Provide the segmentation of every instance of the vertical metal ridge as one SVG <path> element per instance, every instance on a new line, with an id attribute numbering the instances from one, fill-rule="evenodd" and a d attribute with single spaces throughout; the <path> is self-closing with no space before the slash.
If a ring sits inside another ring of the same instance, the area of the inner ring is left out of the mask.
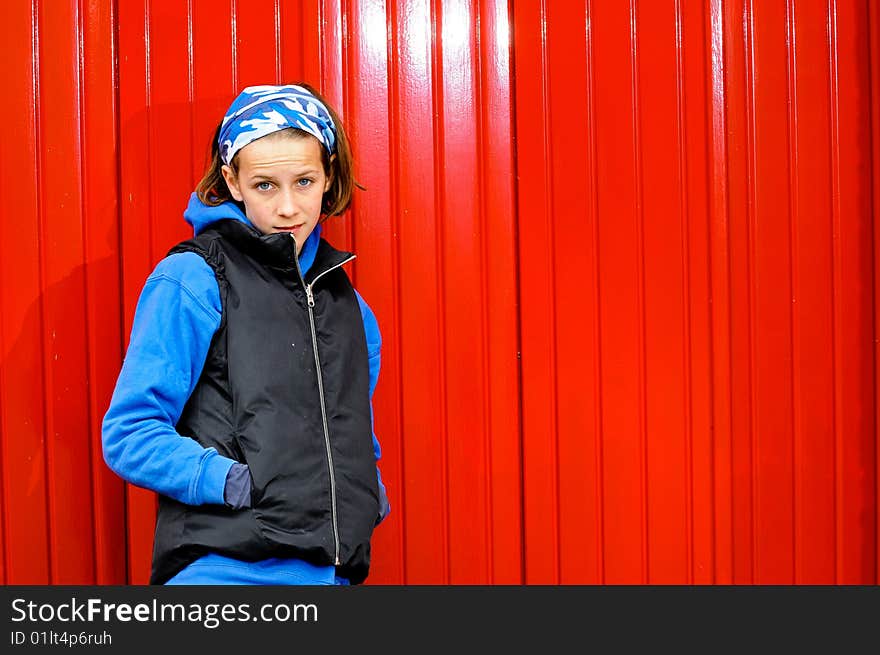
<path id="1" fill-rule="evenodd" d="M 188 58 L 187 65 L 187 101 L 189 125 L 189 147 L 193 157 L 197 151 L 194 132 L 195 75 L 194 58 L 193 35 L 193 0 L 186 0 L 186 27 L 187 49 Z M 195 188 L 196 183 L 193 172 L 193 167 L 191 164 L 189 168 L 190 182 L 190 188 Z"/>
<path id="2" fill-rule="evenodd" d="M 349 73 L 352 68 L 351 61 L 354 49 L 349 46 L 350 41 L 349 34 L 349 20 L 343 20 L 342 24 L 340 44 L 341 51 L 340 60 L 340 67 L 342 80 L 341 101 L 342 121 L 350 136 L 353 125 L 350 120 L 352 99 L 354 95 L 353 89 L 356 81 Z M 349 243 L 352 250 L 356 250 L 356 220 L 348 220 L 343 223 L 349 237 Z M 347 16 L 351 14 L 349 0 L 341 0 L 340 9 L 342 15 Z M 358 262 L 356 260 L 352 267 L 351 276 L 351 284 L 357 285 Z"/>
<path id="3" fill-rule="evenodd" d="M 714 562 L 712 583 L 732 583 L 734 569 L 732 520 L 733 512 L 732 416 L 731 407 L 732 395 L 731 374 L 732 348 L 731 335 L 730 214 L 729 195 L 730 177 L 727 139 L 728 135 L 727 96 L 727 52 L 723 0 L 711 0 L 708 18 L 711 37 L 709 76 L 709 86 L 712 90 L 711 107 L 712 135 L 712 161 L 711 218 L 708 231 L 709 243 L 708 269 L 709 287 L 711 296 L 709 346 L 709 365 L 712 388 L 710 396 L 710 415 L 714 424 L 725 431 L 723 444 L 719 444 L 717 428 L 711 441 L 713 512 L 712 549 Z M 723 563 L 718 551 L 724 547 Z"/>
<path id="4" fill-rule="evenodd" d="M 306 78 L 305 72 L 306 68 L 307 54 L 306 50 L 305 39 L 300 38 L 296 40 L 299 47 L 299 59 L 301 67 L 296 77 L 300 81 Z M 299 2 L 295 4 L 297 11 L 297 24 L 304 33 L 308 28 L 305 24 L 305 11 L 303 3 Z M 316 4 L 318 8 L 317 10 L 319 15 L 323 4 L 323 0 L 318 0 Z M 284 80 L 285 83 L 292 82 L 295 80 Z M 285 37 L 282 31 L 282 39 Z M 321 57 L 318 51 L 318 59 Z"/>
<path id="5" fill-rule="evenodd" d="M 123 214 L 121 135 L 122 131 L 120 114 L 121 100 L 120 68 L 119 0 L 111 0 L 112 79 L 113 91 L 114 140 L 117 150 L 115 171 L 116 175 L 115 193 L 118 200 L 116 207 L 116 226 L 121 226 Z M 123 262 L 124 230 L 119 227 L 117 231 L 116 247 L 119 302 L 119 341 L 120 349 L 117 360 L 121 363 L 125 353 L 125 282 L 124 278 L 125 268 Z M 123 565 L 125 574 L 124 584 L 129 582 L 131 566 L 131 547 L 128 528 L 130 517 L 127 484 L 122 483 L 123 500 L 121 504 L 123 513 L 122 521 Z"/>
<path id="6" fill-rule="evenodd" d="M 153 131 L 152 109 L 153 105 L 152 100 L 151 34 L 152 0 L 144 0 L 144 37 L 145 47 L 144 51 L 145 71 L 144 81 L 145 85 L 145 107 L 147 150 L 145 155 L 147 159 L 147 168 L 151 181 L 157 179 L 155 167 L 156 159 L 153 155 L 154 136 Z M 147 225 L 148 241 L 147 248 L 150 262 L 154 261 L 153 243 L 154 239 L 154 208 L 158 204 L 154 197 L 156 190 L 154 185 L 150 184 L 150 191 L 146 194 L 147 204 Z"/>
<path id="7" fill-rule="evenodd" d="M 120 114 L 121 98 L 120 67 L 119 0 L 111 0 L 111 11 L 113 63 L 112 73 L 114 112 L 114 138 L 118 148 L 117 152 L 115 169 L 116 175 L 116 196 L 119 200 L 116 210 L 116 224 L 121 227 L 123 220 L 122 166 L 121 146 L 122 142 L 121 137 L 122 131 Z M 125 267 L 123 263 L 124 241 L 124 232 L 121 228 L 117 230 L 116 250 L 117 254 L 117 272 L 119 279 L 119 308 L 125 308 Z M 125 354 L 125 311 L 119 311 L 119 333 L 122 337 L 120 343 L 119 361 L 121 362 Z M 123 523 L 128 524 L 128 516 Z M 127 502 L 124 506 L 127 512 Z M 129 568 L 126 562 L 126 570 Z"/>
<path id="8" fill-rule="evenodd" d="M 9 501 L 8 482 L 4 464 L 9 461 L 6 445 L 6 440 L 9 433 L 7 426 L 7 410 L 2 391 L 5 386 L 5 366 L 0 365 L 0 559 L 0 585 L 9 585 L 10 550 L 8 544 L 10 532 L 8 522 L 8 505 Z M 6 352 L 6 336 L 2 317 L 7 310 L 4 295 L 3 285 L 0 285 L 0 355 Z"/>
<path id="9" fill-rule="evenodd" d="M 518 218 L 520 214 L 519 180 L 520 166 L 518 154 L 519 149 L 516 137 L 518 130 L 519 96 L 517 92 L 516 47 L 516 37 L 510 27 L 516 21 L 516 11 L 512 0 L 495 0 L 506 4 L 508 15 L 508 77 L 510 85 L 509 98 L 511 113 L 510 127 L 511 131 L 510 148 L 512 180 L 511 193 L 511 204 L 513 215 L 511 223 L 514 231 L 513 262 L 515 283 L 514 294 L 515 309 L 516 369 L 516 410 L 518 414 L 516 438 L 517 443 L 519 498 L 519 536 L 521 548 L 519 573 L 521 584 L 525 584 L 527 577 L 527 544 L 525 472 L 525 422 L 524 417 L 525 395 L 522 358 L 523 348 L 523 295 L 522 282 L 523 278 L 522 265 L 518 253 L 522 252 L 520 224 Z"/>
<path id="10" fill-rule="evenodd" d="M 711 425 L 718 425 L 715 414 L 717 407 L 715 400 L 716 387 L 715 380 L 716 368 L 715 364 L 714 311 L 712 307 L 714 303 L 713 238 L 713 171 L 708 171 L 704 177 L 707 187 L 707 225 L 705 246 L 706 250 L 706 284 L 708 305 L 707 309 L 707 380 L 709 388 L 706 396 L 707 402 L 707 416 Z M 713 428 L 708 443 L 709 465 L 708 469 L 709 489 L 709 541 L 710 571 L 709 584 L 716 584 L 718 580 L 718 515 L 717 506 L 718 498 L 717 489 L 718 481 L 716 461 L 717 454 L 715 439 L 716 432 Z M 709 78 L 707 86 L 710 117 L 705 117 L 707 133 L 706 149 L 708 154 L 713 142 L 715 132 L 714 87 L 713 83 L 715 48 L 715 35 L 713 29 L 713 2 L 704 9 L 703 19 L 704 35 L 704 57 L 708 59 L 706 71 Z M 717 58 L 722 62 L 724 56 L 723 33 Z M 713 158 L 707 157 L 710 165 Z M 722 81 L 721 89 L 723 93 L 724 86 Z"/>
<path id="11" fill-rule="evenodd" d="M 7 412 L 1 391 L 0 394 L 0 550 L 0 559 L 0 584 L 9 585 L 10 565 L 10 550 L 8 544 L 10 532 L 8 522 L 8 505 L 9 501 L 8 484 L 4 463 L 9 461 L 6 446 L 6 440 L 9 433 L 7 426 Z M 0 319 L 0 353 L 5 353 L 6 336 L 3 326 L 4 321 Z M 6 311 L 6 306 L 4 300 L 3 285 L 0 285 L 0 318 Z M 5 367 L 0 365 L 0 390 L 5 387 Z"/>
<path id="12" fill-rule="evenodd" d="M 876 345 L 880 328 L 880 308 L 877 295 L 880 290 L 880 279 L 878 279 L 878 257 L 880 257 L 880 231 L 877 224 L 880 219 L 880 72 L 880 25 L 876 6 L 866 3 L 869 37 L 869 81 L 871 89 L 869 107 L 870 105 L 872 143 L 871 170 L 873 184 L 872 201 L 873 218 L 872 223 L 873 250 L 872 254 L 874 271 L 872 297 L 873 305 L 873 333 L 875 341 L 874 390 L 873 395 L 875 406 L 874 424 L 875 434 L 875 533 L 874 537 L 876 546 L 875 573 L 874 584 L 880 584 L 880 392 L 878 376 L 878 367 L 880 367 L 880 351 Z"/>
<path id="13" fill-rule="evenodd" d="M 747 374 L 748 386 L 748 422 L 750 470 L 749 500 L 751 532 L 751 563 L 750 582 L 754 585 L 759 555 L 756 519 L 756 498 L 760 492 L 756 450 L 761 446 L 758 442 L 755 389 L 756 339 L 754 286 L 756 279 L 756 224 L 757 205 L 755 175 L 757 168 L 757 109 L 755 97 L 755 81 L 757 64 L 755 58 L 754 43 L 755 33 L 753 0 L 747 0 L 744 10 L 744 43 L 746 63 L 746 102 L 747 150 L 746 154 L 747 170 L 746 184 L 747 188 L 746 226 L 747 238 L 746 256 L 747 260 L 747 279 L 748 369 Z"/>
<path id="14" fill-rule="evenodd" d="M 445 121 L 442 62 L 443 55 L 442 34 L 442 11 L 438 12 L 436 4 L 439 0 L 428 0 L 429 23 L 427 27 L 429 35 L 428 43 L 429 51 L 427 61 L 430 67 L 431 89 L 433 147 L 432 158 L 434 211 L 435 215 L 434 230 L 435 239 L 434 250 L 437 298 L 446 299 L 446 291 L 443 250 L 445 243 L 442 230 L 445 205 L 442 175 L 446 156 L 443 135 L 443 126 Z M 450 544 L 451 522 L 451 508 L 449 474 L 449 451 L 447 351 L 445 331 L 446 315 L 442 301 L 437 312 L 439 379 L 440 432 L 444 439 L 441 462 L 441 476 L 444 504 L 443 537 L 446 556 L 444 582 L 448 585 L 451 581 L 452 563 Z M 438 30 L 431 29 L 436 23 Z"/>
<path id="15" fill-rule="evenodd" d="M 792 403 L 791 408 L 792 438 L 791 448 L 792 464 L 792 583 L 797 584 L 799 579 L 798 566 L 802 560 L 798 535 L 800 525 L 798 518 L 800 512 L 799 491 L 799 475 L 802 464 L 800 441 L 802 430 L 800 418 L 799 367 L 798 359 L 800 332 L 797 326 L 797 310 L 796 306 L 798 277 L 797 251 L 798 247 L 796 224 L 798 213 L 798 132 L 797 59 L 797 37 L 793 0 L 786 0 L 787 74 L 787 88 L 789 159 L 789 225 L 790 299 L 789 308 L 791 356 L 790 362 Z"/>
<path id="16" fill-rule="evenodd" d="M 841 318 L 838 292 L 842 287 L 840 265 L 842 253 L 839 252 L 840 192 L 840 163 L 839 156 L 840 134 L 840 121 L 838 105 L 839 91 L 837 6 L 836 0 L 829 0 L 828 11 L 830 65 L 830 109 L 831 119 L 830 132 L 832 141 L 831 148 L 831 171 L 832 203 L 830 251 L 832 270 L 832 380 L 834 392 L 834 401 L 832 405 L 834 430 L 834 465 L 835 577 L 835 583 L 839 585 L 843 575 L 843 563 L 841 559 L 843 537 L 842 498 L 843 494 L 842 419 L 841 409 L 843 394 L 842 383 L 838 368 L 842 359 L 840 340 L 837 335 L 841 332 L 840 322 Z"/>
<path id="17" fill-rule="evenodd" d="M 680 183 L 678 197 L 681 226 L 682 253 L 683 341 L 683 380 L 685 447 L 685 513 L 687 576 L 687 584 L 693 584 L 695 563 L 694 550 L 694 529 L 693 418 L 691 335 L 691 310 L 690 233 L 689 206 L 687 198 L 688 182 L 687 171 L 686 136 L 687 130 L 684 85 L 684 44 L 682 28 L 683 18 L 681 0 L 674 0 L 676 57 L 675 84 L 676 102 L 678 171 Z"/>
<path id="18" fill-rule="evenodd" d="M 481 363 L 480 385 L 482 393 L 483 421 L 483 458 L 482 495 L 485 503 L 487 520 L 484 525 L 485 580 L 490 584 L 494 583 L 493 560 L 492 556 L 494 539 L 494 510 L 492 488 L 493 470 L 492 463 L 492 422 L 490 388 L 491 381 L 489 353 L 490 348 L 489 289 L 487 267 L 490 256 L 487 235 L 488 200 L 483 189 L 487 188 L 485 160 L 493 155 L 486 143 L 484 126 L 488 121 L 483 95 L 486 89 L 483 83 L 483 47 L 481 14 L 482 0 L 473 0 L 471 20 L 473 27 L 473 41 L 471 46 L 474 89 L 475 114 L 478 124 L 475 137 L 477 154 L 475 164 L 478 182 L 476 207 L 478 208 L 477 223 L 478 253 L 480 251 L 479 296 L 481 300 L 480 323 Z"/>
<path id="19" fill-rule="evenodd" d="M 639 449 L 640 453 L 639 470 L 640 477 L 641 543 L 642 558 L 641 567 L 642 584 L 647 584 L 650 576 L 649 555 L 649 511 L 647 470 L 648 466 L 647 441 L 647 348 L 646 341 L 644 207 L 644 196 L 642 166 L 641 118 L 639 114 L 640 81 L 638 27 L 636 0 L 629 0 L 632 111 L 631 116 L 633 135 L 633 143 L 635 195 L 635 206 L 637 278 L 638 359 L 638 382 L 639 396 L 638 401 Z"/>
<path id="20" fill-rule="evenodd" d="M 8 505 L 9 501 L 8 482 L 4 464 L 9 461 L 6 446 L 6 440 L 9 433 L 7 426 L 7 409 L 3 397 L 2 391 L 0 391 L 0 549 L 0 559 L 0 584 L 9 585 L 10 567 L 10 559 L 8 542 L 10 533 L 8 522 Z M 2 317 L 7 310 L 4 296 L 3 285 L 0 285 L 0 354 L 6 353 L 6 336 Z M 0 366 L 0 390 L 5 387 L 5 366 Z"/>
<path id="21" fill-rule="evenodd" d="M 594 313 L 595 318 L 593 347 L 594 365 L 594 399 L 596 410 L 594 421 L 596 432 L 595 454 L 597 518 L 596 532 L 597 538 L 597 579 L 600 585 L 605 583 L 604 469 L 604 447 L 602 384 L 602 364 L 601 353 L 602 335 L 601 324 L 600 243 L 598 198 L 599 194 L 597 144 L 597 131 L 595 101 L 595 80 L 592 20 L 592 0 L 585 0 L 585 44 L 587 60 L 588 89 L 587 114 L 590 141 L 589 160 L 592 198 L 590 204 L 592 215 L 592 231 L 594 259 L 593 264 L 594 296 L 595 300 Z"/>
<path id="22" fill-rule="evenodd" d="M 10 406 L 2 401 L 0 394 L 0 483 L 2 487 L 0 494 L 0 547 L 4 548 L 2 555 L 3 560 L 2 571 L 3 584 L 9 584 L 8 580 L 12 576 L 13 566 L 9 545 L 12 540 L 12 532 L 10 528 L 9 479 L 6 475 L 6 464 L 13 463 L 7 457 L 7 438 L 11 437 L 7 423 Z M 22 118 L 34 128 L 33 134 L 35 139 L 39 138 L 38 128 L 39 120 L 36 71 L 38 70 L 37 47 L 37 29 L 34 18 L 37 14 L 36 0 L 32 0 L 29 4 L 30 44 L 25 57 L 16 57 L 19 62 L 23 59 L 30 60 L 29 83 L 34 100 L 33 113 L 23 114 Z M 38 158 L 29 172 L 33 185 L 35 202 L 39 203 L 39 173 Z M 9 309 L 6 303 L 13 294 L 5 295 L 0 288 L 0 315 Z M 4 353 L 8 352 L 3 347 L 9 335 L 3 332 L 3 321 L 0 322 L 0 352 Z M 34 157 L 39 158 L 39 140 L 34 145 Z M 8 369 L 0 364 L 0 373 L 8 373 Z M 0 389 L 4 388 L 0 378 Z M 40 307 L 37 302 L 38 312 Z"/>
<path id="23" fill-rule="evenodd" d="M 8 511 L 7 507 L 8 501 L 7 478 L 3 463 L 9 461 L 6 449 L 6 439 L 9 432 L 6 426 L 6 408 L 0 392 L 0 559 L 0 585 L 8 585 L 9 571 L 9 550 L 7 542 L 10 533 L 8 525 Z M 3 326 L 3 320 L 0 320 L 0 353 L 5 353 L 5 332 Z M 3 289 L 0 284 L 0 318 L 6 311 Z M 4 388 L 4 374 L 5 367 L 0 366 L 0 389 Z"/>
<path id="24" fill-rule="evenodd" d="M 90 336 L 91 328 L 89 313 L 89 283 L 87 274 L 88 264 L 89 223 L 86 192 L 88 171 L 88 154 L 83 137 L 85 133 L 84 119 L 86 102 L 85 77 L 85 25 L 83 20 L 83 0 L 78 0 L 74 6 L 74 28 L 76 32 L 76 109 L 77 113 L 76 126 L 76 142 L 80 167 L 79 185 L 80 189 L 81 231 L 82 246 L 83 314 L 84 355 L 85 367 L 83 374 L 85 378 L 85 425 L 88 454 L 85 466 L 88 472 L 90 503 L 92 510 L 91 530 L 92 538 L 92 580 L 88 583 L 95 584 L 98 573 L 98 556 L 96 544 L 99 538 L 97 517 L 94 509 L 96 505 L 96 479 L 94 467 L 94 441 L 92 437 L 95 429 L 91 398 L 94 388 Z"/>
<path id="25" fill-rule="evenodd" d="M 118 492 L 114 494 L 107 482 L 107 470 L 103 457 L 102 427 L 106 398 L 99 394 L 100 381 L 114 371 L 100 365 L 98 352 L 103 349 L 93 346 L 91 330 L 86 330 L 87 342 L 91 350 L 87 362 L 92 374 L 89 394 L 90 414 L 90 440 L 97 441 L 91 459 L 92 464 L 91 485 L 94 508 L 94 584 L 117 584 L 125 581 L 113 575 L 119 560 L 124 557 L 124 551 L 115 550 L 115 558 L 109 562 L 104 556 L 108 549 L 105 545 L 112 542 L 126 546 L 120 537 L 124 534 L 125 516 L 105 511 L 108 497 L 120 498 Z M 99 79 L 104 83 L 109 83 L 109 88 L 101 88 L 105 100 L 109 101 L 109 113 L 112 129 L 109 133 L 110 149 L 105 155 L 109 161 L 111 154 L 115 165 L 106 167 L 113 178 L 112 192 L 112 206 L 116 208 L 114 226 L 118 226 L 120 198 L 118 167 L 119 163 L 118 112 L 116 70 L 118 56 L 115 37 L 116 22 L 115 0 L 109 0 L 104 4 L 108 23 L 102 23 L 103 30 L 97 38 L 105 67 Z M 114 311 L 121 317 L 122 300 L 120 295 Z M 117 270 L 116 283 L 121 290 L 121 279 Z M 111 269 L 108 274 L 112 279 L 113 269 L 112 262 L 107 265 Z M 86 271 L 86 289 L 88 290 L 89 275 Z M 115 489 L 122 490 L 121 484 Z M 108 325 L 112 321 L 102 321 Z M 119 508 L 124 512 L 124 505 Z"/>
<path id="26" fill-rule="evenodd" d="M 51 447 L 47 435 L 51 433 L 49 406 L 49 357 L 46 334 L 47 295 L 45 291 L 47 277 L 45 245 L 46 226 L 43 175 L 43 146 L 45 140 L 42 133 L 41 68 L 40 8 L 40 0 L 31 0 L 32 15 L 32 71 L 35 127 L 34 125 L 36 177 L 37 182 L 36 201 L 38 244 L 39 305 L 39 324 L 41 363 L 41 385 L 43 420 L 43 436 L 42 440 L 43 462 L 43 477 L 42 483 L 46 499 L 44 510 L 44 517 L 46 528 L 46 553 L 48 584 L 54 584 L 56 564 L 54 560 L 52 515 L 54 502 L 49 483 L 51 471 Z"/>
<path id="27" fill-rule="evenodd" d="M 345 28 L 343 24 L 349 23 L 352 19 L 349 14 L 352 10 L 351 5 L 343 0 L 318 0 L 318 26 L 317 49 L 320 73 L 320 81 L 323 86 L 333 77 L 332 68 L 334 64 L 332 58 L 328 53 L 326 33 L 332 30 L 337 30 L 334 21 L 338 21 L 340 34 Z"/>
<path id="28" fill-rule="evenodd" d="M 233 94 L 236 95 L 240 92 L 239 71 L 238 38 L 238 5 L 237 0 L 229 0 L 231 8 L 230 11 L 231 15 L 230 28 L 232 68 Z"/>
<path id="29" fill-rule="evenodd" d="M 281 15 L 280 6 L 280 0 L 274 0 L 273 10 L 274 22 L 275 70 L 275 85 L 283 84 L 282 63 L 283 54 L 282 45 Z M 301 22 L 300 29 L 302 29 Z"/>
<path id="30" fill-rule="evenodd" d="M 550 251 L 549 255 L 549 291 L 551 311 L 549 315 L 550 353 L 550 376 L 553 386 L 551 397 L 553 401 L 553 410 L 550 414 L 553 422 L 551 430 L 554 467 L 554 513 L 553 520 L 555 536 L 555 559 L 554 566 L 558 583 L 561 579 L 561 515 L 559 476 L 559 420 L 558 391 L 559 387 L 556 318 L 557 298 L 555 241 L 556 235 L 552 219 L 554 215 L 554 181 L 552 167 L 552 141 L 550 137 L 550 127 L 552 123 L 552 110 L 550 98 L 550 69 L 547 42 L 549 37 L 547 32 L 548 16 L 547 0 L 540 0 L 541 32 L 542 108 L 544 119 L 542 127 L 542 137 L 544 156 L 543 171 L 546 191 L 545 200 L 545 220 Z"/>
<path id="31" fill-rule="evenodd" d="M 318 45 L 317 49 L 318 71 L 318 78 L 315 82 L 321 84 L 323 88 L 326 67 L 324 63 L 324 49 L 322 45 L 321 32 L 325 20 L 324 17 L 327 12 L 327 0 L 317 0 L 318 5 L 316 13 L 318 20 L 318 24 L 313 26 L 317 32 L 316 41 Z M 302 78 L 305 79 L 306 65 L 306 48 L 305 39 L 299 39 L 299 49 L 301 60 L 303 63 Z M 305 26 L 305 15 L 306 17 L 305 3 L 300 2 L 296 4 L 299 8 L 300 25 Z M 340 13 L 344 10 L 341 6 L 339 9 Z M 343 22 L 342 15 L 338 19 Z"/>
<path id="32" fill-rule="evenodd" d="M 400 235 L 400 203 L 398 194 L 401 162 L 396 145 L 400 143 L 399 114 L 400 98 L 397 61 L 398 34 L 395 28 L 396 22 L 396 3 L 388 2 L 385 6 L 386 18 L 388 81 L 388 95 L 389 171 L 390 183 L 388 193 L 393 235 Z M 400 270 L 401 250 L 400 238 L 393 238 L 393 256 L 391 261 L 392 279 L 392 287 L 395 291 L 392 307 L 395 333 L 399 337 L 402 333 L 402 319 L 400 307 L 400 300 L 403 296 Z M 396 403 L 398 426 L 404 426 L 403 401 L 403 367 L 402 358 L 399 354 L 395 359 L 396 367 L 395 373 L 398 381 Z M 407 584 L 407 531 L 401 528 L 401 536 L 398 554 L 400 558 L 403 584 Z M 405 441 L 400 439 L 400 481 L 406 481 L 406 450 Z M 400 514 L 405 517 L 406 499 L 406 484 L 400 484 L 399 491 Z"/>
<path id="33" fill-rule="evenodd" d="M 340 79 L 335 81 L 340 95 L 339 103 L 344 121 L 349 115 L 351 92 L 353 80 L 349 78 L 348 72 L 351 68 L 352 49 L 348 47 L 351 34 L 351 16 L 354 12 L 352 5 L 353 0 L 339 0 L 339 14 L 342 20 L 338 30 L 340 55 L 337 60 L 339 65 L 338 71 Z M 326 45 L 327 41 L 322 39 L 322 47 Z M 360 6 L 357 13 L 360 19 Z"/>

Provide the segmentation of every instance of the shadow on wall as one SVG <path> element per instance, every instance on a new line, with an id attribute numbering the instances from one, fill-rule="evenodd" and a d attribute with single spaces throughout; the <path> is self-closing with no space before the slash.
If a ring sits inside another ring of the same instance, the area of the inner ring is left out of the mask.
<path id="1" fill-rule="evenodd" d="M 126 532 L 125 485 L 103 462 L 100 428 L 121 363 L 121 315 L 118 247 L 111 229 L 102 250 L 108 255 L 72 267 L 39 293 L 28 306 L 17 333 L 4 335 L 6 347 L 0 360 L 0 379 L 2 383 L 3 453 L 2 468 L 4 495 L 2 506 L 6 530 L 2 537 L 7 569 L 3 577 L 6 584 L 120 584 L 126 581 Z M 41 256 L 48 259 L 42 268 L 47 279 L 64 266 L 64 254 L 49 247 L 44 233 Z M 6 279 L 3 295 L 9 298 L 23 289 Z"/>

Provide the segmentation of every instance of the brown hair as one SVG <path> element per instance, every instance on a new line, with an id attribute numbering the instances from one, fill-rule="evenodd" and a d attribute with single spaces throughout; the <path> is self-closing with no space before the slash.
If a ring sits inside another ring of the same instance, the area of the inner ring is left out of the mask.
<path id="1" fill-rule="evenodd" d="M 325 174 L 332 177 L 330 188 L 324 194 L 322 202 L 323 221 L 330 216 L 342 214 L 350 207 L 354 187 L 365 189 L 354 179 L 353 160 L 350 146 L 343 125 L 336 112 L 323 96 L 307 84 L 298 81 L 297 85 L 305 88 L 324 104 L 332 119 L 336 130 L 335 156 L 331 158 L 325 147 L 321 147 L 322 158 Z M 218 124 L 211 143 L 210 162 L 203 177 L 196 187 L 196 193 L 201 202 L 210 206 L 216 206 L 227 201 L 235 202 L 243 211 L 243 205 L 232 197 L 222 174 L 223 161 L 220 157 L 218 140 L 222 124 Z M 288 128 L 272 134 L 283 135 L 289 138 L 303 138 L 310 133 L 296 128 Z M 238 152 L 229 163 L 234 175 L 238 176 Z"/>

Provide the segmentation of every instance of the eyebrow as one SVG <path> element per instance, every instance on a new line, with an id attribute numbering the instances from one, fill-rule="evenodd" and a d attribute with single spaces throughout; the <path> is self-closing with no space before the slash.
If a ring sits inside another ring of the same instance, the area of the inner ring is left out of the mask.
<path id="1" fill-rule="evenodd" d="M 278 177 L 268 174 L 258 173 L 249 177 L 249 182 L 253 182 L 261 180 L 276 181 Z M 308 168 L 297 173 L 294 177 L 299 178 L 310 175 L 315 175 L 319 173 L 319 169 L 315 168 Z"/>

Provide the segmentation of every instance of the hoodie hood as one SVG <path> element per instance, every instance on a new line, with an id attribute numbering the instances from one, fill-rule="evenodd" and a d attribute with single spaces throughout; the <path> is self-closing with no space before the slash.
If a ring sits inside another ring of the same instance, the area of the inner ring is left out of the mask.
<path id="1" fill-rule="evenodd" d="M 234 219 L 253 227 L 252 223 L 248 220 L 246 216 L 236 204 L 228 201 L 216 206 L 208 206 L 201 202 L 196 193 L 192 193 L 187 207 L 184 213 L 184 218 L 194 229 L 194 236 L 200 235 L 210 224 L 223 219 Z"/>
<path id="2" fill-rule="evenodd" d="M 196 193 L 192 193 L 187 207 L 184 213 L 185 220 L 193 227 L 195 237 L 216 221 L 227 219 L 233 219 L 243 223 L 255 230 L 257 230 L 237 205 L 231 201 L 227 201 L 215 206 L 208 206 L 201 202 Z M 300 268 L 304 276 L 313 263 L 316 255 L 321 236 L 321 225 L 317 224 L 300 251 L 299 258 Z"/>

